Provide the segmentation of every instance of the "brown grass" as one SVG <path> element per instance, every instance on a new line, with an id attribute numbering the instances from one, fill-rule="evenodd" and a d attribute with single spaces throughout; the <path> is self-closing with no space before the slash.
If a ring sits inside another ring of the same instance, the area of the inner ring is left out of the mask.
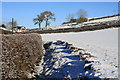
<path id="1" fill-rule="evenodd" d="M 12 34 L 10 35 L 3 35 L 2 38 L 2 52 L 3 56 L 2 59 L 4 64 L 3 67 L 3 73 L 6 73 L 2 75 L 4 76 L 2 77 L 7 78 L 21 78 L 19 79 L 25 78 L 29 78 L 28 75 L 29 74 L 33 74 L 31 73 L 36 72 L 34 68 L 38 63 L 38 61 L 39 63 L 43 54 L 42 53 L 42 40 L 40 35 L 36 34 L 16 34 L 12 35 Z"/>

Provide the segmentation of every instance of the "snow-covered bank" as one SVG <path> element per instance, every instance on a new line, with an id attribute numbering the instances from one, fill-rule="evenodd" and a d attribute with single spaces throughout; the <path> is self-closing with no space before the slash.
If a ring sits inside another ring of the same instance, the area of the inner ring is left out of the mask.
<path id="1" fill-rule="evenodd" d="M 118 28 L 111 28 L 113 29 L 100 30 L 89 32 L 90 31 L 86 32 L 78 32 L 64 33 L 60 33 L 46 34 L 42 34 L 42 37 L 44 41 L 49 41 L 62 40 L 67 41 L 74 44 L 74 45 L 78 47 L 82 46 L 83 47 L 82 45 L 84 44 L 88 44 L 89 47 L 89 44 L 94 45 L 98 45 L 102 47 L 108 47 L 117 49 L 118 47 Z"/>
<path id="2" fill-rule="evenodd" d="M 116 16 L 114 17 L 106 18 L 94 20 L 86 22 L 84 23 L 89 23 L 102 22 L 111 21 L 115 20 L 119 20 L 120 18 L 119 19 L 120 16 Z M 90 18 L 89 17 L 89 19 L 90 19 Z"/>
<path id="3" fill-rule="evenodd" d="M 103 74 L 99 77 L 108 78 L 117 78 L 118 76 L 118 65 L 117 67 L 118 63 L 118 30 L 117 28 L 115 29 L 109 29 L 97 31 L 89 32 L 85 32 L 63 33 L 47 34 L 42 34 L 42 39 L 45 41 L 54 41 L 58 40 L 67 41 L 69 43 L 75 44 L 73 45 L 80 48 L 83 48 L 88 51 L 92 52 L 95 57 L 96 55 L 96 60 L 100 61 L 100 64 L 98 65 L 95 64 L 96 67 L 102 70 L 99 71 Z"/>
<path id="4" fill-rule="evenodd" d="M 99 78 L 99 77 L 102 73 L 98 70 L 102 70 L 95 66 L 101 64 L 99 61 L 97 61 L 95 56 L 90 52 L 88 52 L 88 51 L 81 48 L 77 48 L 73 46 L 73 45 L 63 41 L 55 41 L 53 42 L 49 42 L 45 44 L 44 45 L 44 46 L 46 53 L 44 57 L 42 64 L 41 62 L 40 73 L 40 77 L 43 78 L 81 78 L 79 79 L 84 78 L 84 79 L 85 80 L 86 80 L 85 78 L 87 78 L 87 80 L 91 80 L 94 78 Z"/>
<path id="5" fill-rule="evenodd" d="M 109 23 L 114 23 L 119 20 L 120 20 L 120 16 L 115 16 L 111 17 L 99 19 L 89 21 L 89 19 L 93 19 L 92 18 L 88 18 L 88 21 L 87 22 L 79 23 L 79 24 L 75 22 L 73 23 L 69 23 L 56 26 L 51 26 L 47 28 L 49 29 L 56 29 L 69 28 L 75 28 L 84 26 L 85 28 L 85 25 L 97 25 L 103 23 L 104 23 L 108 24 Z M 96 17 L 99 18 L 101 17 Z M 107 23 L 106 22 L 109 22 Z"/>

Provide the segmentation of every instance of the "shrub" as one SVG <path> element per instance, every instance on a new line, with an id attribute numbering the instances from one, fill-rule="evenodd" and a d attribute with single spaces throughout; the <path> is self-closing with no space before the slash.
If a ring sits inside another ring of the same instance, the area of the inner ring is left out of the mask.
<path id="1" fill-rule="evenodd" d="M 87 22 L 87 18 L 80 18 L 75 21 L 78 23 L 80 23 Z"/>
<path id="2" fill-rule="evenodd" d="M 18 78 L 18 80 L 21 79 L 31 78 L 31 76 L 28 76 L 34 73 L 36 73 L 35 67 L 40 61 L 43 54 L 42 53 L 42 43 L 41 36 L 37 34 L 14 34 L 12 35 L 3 35 L 2 38 L 2 60 L 3 66 L 2 64 L 3 70 L 3 71 L 2 75 L 4 79 L 8 78 L 12 79 L 14 78 Z"/>

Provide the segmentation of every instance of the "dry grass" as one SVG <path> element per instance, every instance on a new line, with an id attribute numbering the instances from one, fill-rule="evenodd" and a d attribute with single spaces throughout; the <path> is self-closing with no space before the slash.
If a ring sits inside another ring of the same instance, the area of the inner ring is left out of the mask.
<path id="1" fill-rule="evenodd" d="M 40 35 L 38 34 L 16 34 L 12 35 L 12 34 L 10 35 L 3 35 L 2 38 L 2 52 L 3 56 L 2 58 L 3 64 L 2 68 L 3 66 L 3 78 L 17 78 L 21 79 L 26 78 L 30 78 L 30 76 L 27 76 L 36 72 L 34 68 L 40 61 L 43 54 L 42 53 L 42 40 Z"/>

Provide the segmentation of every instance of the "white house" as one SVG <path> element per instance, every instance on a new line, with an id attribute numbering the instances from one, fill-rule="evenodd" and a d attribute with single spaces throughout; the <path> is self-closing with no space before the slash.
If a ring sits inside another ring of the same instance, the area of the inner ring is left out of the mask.
<path id="1" fill-rule="evenodd" d="M 19 25 L 15 27 L 14 26 L 14 31 L 17 32 L 22 32 L 26 31 L 26 28 L 24 26 L 20 25 Z"/>

